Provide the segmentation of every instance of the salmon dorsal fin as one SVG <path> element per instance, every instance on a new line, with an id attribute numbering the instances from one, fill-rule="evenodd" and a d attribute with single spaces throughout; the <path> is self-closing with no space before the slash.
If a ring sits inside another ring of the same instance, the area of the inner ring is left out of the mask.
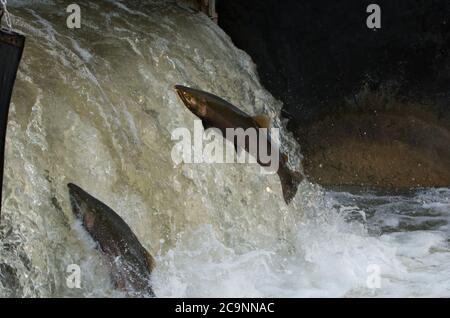
<path id="1" fill-rule="evenodd" d="M 257 116 L 253 116 L 252 119 L 257 123 L 260 128 L 268 128 L 270 127 L 271 119 L 267 116 L 263 115 L 259 115 Z"/>

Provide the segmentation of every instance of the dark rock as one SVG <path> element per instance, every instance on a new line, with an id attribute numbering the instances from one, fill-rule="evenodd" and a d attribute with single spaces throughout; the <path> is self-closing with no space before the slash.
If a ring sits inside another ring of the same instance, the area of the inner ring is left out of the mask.
<path id="1" fill-rule="evenodd" d="M 258 66 L 258 72 L 263 84 L 273 95 L 284 103 L 283 114 L 290 119 L 288 128 L 293 131 L 302 147 L 305 169 L 311 179 L 322 184 L 374 185 L 391 187 L 450 186 L 450 2 L 446 0 L 365 1 L 355 0 L 348 1 L 248 0 L 218 0 L 219 24 L 238 46 L 249 54 Z M 371 2 L 381 6 L 381 28 L 375 31 L 368 28 L 366 8 Z"/>
<path id="2" fill-rule="evenodd" d="M 386 109 L 367 112 L 355 111 L 330 115 L 322 120 L 310 124 L 299 129 L 298 134 L 303 141 L 304 169 L 310 180 L 325 185 L 348 185 L 373 186 L 394 188 L 419 187 L 450 187 L 450 128 L 432 114 L 421 111 L 411 111 L 415 105 L 398 103 Z"/>
<path id="3" fill-rule="evenodd" d="M 411 0 L 399 1 L 381 0 L 374 2 L 380 5 L 382 12 L 382 28 L 376 31 L 367 28 L 366 21 L 368 14 L 366 8 L 372 1 L 354 0 L 350 1 L 246 0 L 219 0 L 217 5 L 219 14 L 219 24 L 238 46 L 250 55 L 258 66 L 260 78 L 268 90 L 284 103 L 284 109 L 293 119 L 291 127 L 313 121 L 335 111 L 336 107 L 355 94 L 367 83 L 375 90 L 382 86 L 392 85 L 397 95 L 417 101 L 423 99 L 432 100 L 439 104 L 435 112 L 448 113 L 450 94 L 450 2 L 446 0 Z"/>

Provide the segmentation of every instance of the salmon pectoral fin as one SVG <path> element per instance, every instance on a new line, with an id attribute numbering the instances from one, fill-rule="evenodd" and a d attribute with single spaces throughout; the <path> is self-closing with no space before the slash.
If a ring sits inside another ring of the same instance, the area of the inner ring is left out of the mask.
<path id="1" fill-rule="evenodd" d="M 150 270 L 150 272 L 152 272 L 156 266 L 155 264 L 156 264 L 154 259 L 151 254 L 147 251 L 145 251 L 145 254 L 147 263 Z"/>
<path id="2" fill-rule="evenodd" d="M 111 278 L 114 288 L 121 291 L 126 291 L 127 289 L 126 279 L 120 273 L 116 272 L 112 272 L 111 274 Z"/>
<path id="3" fill-rule="evenodd" d="M 278 170 L 278 174 L 280 179 L 282 189 L 283 197 L 287 205 L 289 205 L 296 194 L 298 189 L 299 184 L 303 181 L 304 177 L 300 172 L 290 170 L 284 161 L 282 161 Z"/>
<path id="4" fill-rule="evenodd" d="M 253 116 L 252 119 L 257 123 L 260 128 L 269 128 L 271 123 L 271 119 L 267 116 L 263 115 L 259 115 L 257 116 Z"/>

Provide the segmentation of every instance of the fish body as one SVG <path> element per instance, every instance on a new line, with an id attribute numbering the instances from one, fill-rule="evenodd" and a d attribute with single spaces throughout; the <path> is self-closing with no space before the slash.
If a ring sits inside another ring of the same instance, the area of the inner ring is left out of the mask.
<path id="1" fill-rule="evenodd" d="M 154 261 L 152 257 L 148 252 L 141 244 L 136 236 L 122 218 L 109 207 L 76 185 L 72 184 L 68 184 L 70 199 L 73 212 L 77 218 L 81 221 L 84 228 L 97 244 L 99 249 L 106 258 L 111 268 L 111 277 L 114 284 L 117 289 L 125 291 L 129 294 L 134 296 L 151 297 L 155 296 L 150 284 L 150 276 L 154 266 Z"/>
<path id="2" fill-rule="evenodd" d="M 249 139 L 246 138 L 244 144 L 238 144 L 236 135 L 231 135 L 227 133 L 227 129 L 241 129 L 245 131 L 251 128 L 257 131 L 262 128 L 269 129 L 269 121 L 267 117 L 263 116 L 250 116 L 235 106 L 223 99 L 210 93 L 180 85 L 176 85 L 175 89 L 178 95 L 186 107 L 195 115 L 200 118 L 205 129 L 212 128 L 218 129 L 224 137 L 228 139 L 234 144 L 236 151 L 242 149 L 250 153 L 257 161 L 263 167 L 271 166 L 272 162 L 261 159 L 260 154 L 259 147 L 265 143 L 268 157 L 272 155 L 272 151 L 278 152 L 279 164 L 277 172 L 280 178 L 285 202 L 289 204 L 296 194 L 299 183 L 303 180 L 303 176 L 298 172 L 290 170 L 287 165 L 288 157 L 281 153 L 278 145 L 274 144 L 271 139 L 269 134 L 265 135 L 266 140 L 260 141 L 261 134 L 257 133 L 255 142 L 257 146 L 251 147 Z"/>

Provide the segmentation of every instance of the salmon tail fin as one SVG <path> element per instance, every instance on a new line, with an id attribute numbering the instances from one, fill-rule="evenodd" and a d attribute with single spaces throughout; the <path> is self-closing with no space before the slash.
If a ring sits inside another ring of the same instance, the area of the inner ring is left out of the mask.
<path id="1" fill-rule="evenodd" d="M 287 205 L 289 205 L 296 194 L 298 189 L 299 184 L 303 181 L 304 177 L 300 172 L 294 171 L 288 168 L 287 163 L 287 157 L 283 155 L 278 171 L 278 173 L 280 180 L 282 189 L 283 197 Z"/>

